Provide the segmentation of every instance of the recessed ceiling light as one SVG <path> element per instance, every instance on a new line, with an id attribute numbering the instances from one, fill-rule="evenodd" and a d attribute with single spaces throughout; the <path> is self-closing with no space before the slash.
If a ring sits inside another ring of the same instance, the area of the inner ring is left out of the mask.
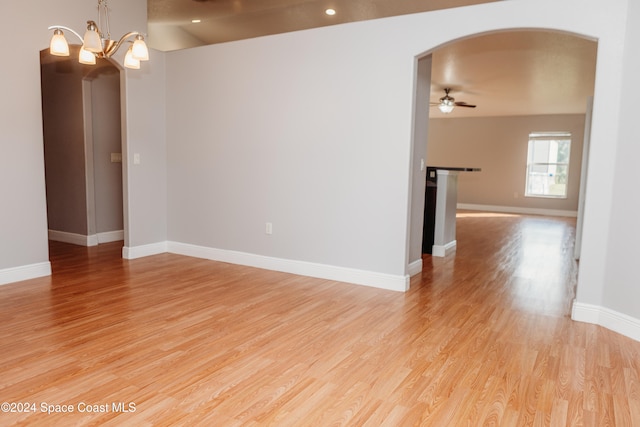
<path id="1" fill-rule="evenodd" d="M 325 13 L 330 16 L 332 16 L 336 14 L 336 11 L 334 9 L 330 8 L 329 8 L 325 10 Z"/>
<path id="2" fill-rule="evenodd" d="M 201 23 L 201 20 L 199 19 L 194 19 L 190 22 L 195 23 Z"/>

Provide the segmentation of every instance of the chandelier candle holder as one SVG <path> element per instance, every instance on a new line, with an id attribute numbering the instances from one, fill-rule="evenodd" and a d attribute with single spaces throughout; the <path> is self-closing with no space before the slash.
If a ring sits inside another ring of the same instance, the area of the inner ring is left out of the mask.
<path id="1" fill-rule="evenodd" d="M 60 25 L 54 25 L 47 28 L 54 31 L 50 44 L 50 54 L 57 56 L 69 56 L 69 46 L 63 31 L 68 31 L 80 39 L 82 43 L 79 55 L 79 62 L 83 64 L 96 65 L 96 58 L 110 58 L 130 37 L 134 41 L 129 41 L 130 45 L 124 59 L 124 67 L 132 69 L 140 69 L 140 61 L 146 61 L 150 58 L 143 34 L 136 31 L 128 32 L 117 41 L 112 40 L 109 27 L 109 11 L 107 0 L 98 0 L 98 23 L 92 20 L 87 21 L 87 28 L 83 38 L 79 33 L 68 27 Z"/>

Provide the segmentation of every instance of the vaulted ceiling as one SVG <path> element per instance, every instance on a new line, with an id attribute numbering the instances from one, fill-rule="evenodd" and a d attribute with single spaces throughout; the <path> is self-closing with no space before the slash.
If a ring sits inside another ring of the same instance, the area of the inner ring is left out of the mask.
<path id="1" fill-rule="evenodd" d="M 545 31 L 510 31 L 477 36 L 452 43 L 433 51 L 431 102 L 437 102 L 444 94 L 444 88 L 451 88 L 450 95 L 459 101 L 475 104 L 477 108 L 456 108 L 453 113 L 445 116 L 433 107 L 431 117 L 469 117 L 585 113 L 588 97 L 593 95 L 597 42 L 562 33 Z M 149 46 L 159 50 L 173 50 L 356 21 L 486 3 L 500 0 L 260 0 L 148 0 Z M 324 12 L 329 7 L 337 13 L 331 17 Z"/>

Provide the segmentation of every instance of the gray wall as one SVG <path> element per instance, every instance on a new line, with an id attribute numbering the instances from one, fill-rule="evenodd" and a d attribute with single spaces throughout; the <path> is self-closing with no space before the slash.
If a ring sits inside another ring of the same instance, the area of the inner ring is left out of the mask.
<path id="1" fill-rule="evenodd" d="M 0 6 L 0 36 L 11 41 L 5 52 L 6 57 L 11 59 L 9 67 L 4 64 L 0 81 L 0 144 L 3 154 L 0 158 L 0 260 L 0 284 L 50 273 L 48 256 L 46 198 L 45 190 L 42 115 L 39 51 L 48 47 L 51 34 L 47 27 L 54 24 L 69 25 L 81 31 L 84 23 L 96 15 L 95 3 L 77 0 L 60 0 L 55 2 L 42 2 L 35 10 L 30 2 L 2 2 Z M 111 32 L 118 35 L 124 34 L 132 29 L 146 31 L 146 2 L 142 0 L 112 0 L 109 5 L 112 9 Z M 128 118 L 135 122 L 136 110 L 127 111 Z M 141 141 L 145 141 L 148 135 L 144 132 L 138 132 Z M 130 90 L 136 90 L 136 81 L 127 85 Z M 127 96 L 123 101 L 127 105 L 134 101 Z M 146 104 L 143 99 L 137 104 Z M 116 59 L 121 61 L 120 52 Z M 137 183 L 130 183 L 134 188 Z M 167 207 L 161 204 L 163 210 Z"/>
<path id="2" fill-rule="evenodd" d="M 584 131 L 584 115 L 550 115 L 548 116 L 529 116 L 435 119 L 431 119 L 430 123 L 427 156 L 429 165 L 446 166 L 479 167 L 482 172 L 460 173 L 458 187 L 458 203 L 555 210 L 573 212 L 577 212 Z M 528 137 L 530 133 L 544 131 L 571 131 L 572 138 L 567 198 L 560 199 L 524 197 L 526 172 Z"/>
<path id="3" fill-rule="evenodd" d="M 219 249 L 394 275 L 404 277 L 407 261 L 408 194 L 414 74 L 415 63 L 409 49 L 363 49 L 360 43 L 344 43 L 358 28 L 364 32 L 356 38 L 369 38 L 369 46 L 383 46 L 393 25 L 378 32 L 373 20 L 362 25 L 333 27 L 304 32 L 175 52 L 167 54 L 168 240 Z M 273 223 L 273 235 L 265 234 L 265 223 Z M 402 46 L 400 40 L 390 44 Z"/>
<path id="4" fill-rule="evenodd" d="M 83 68 L 77 61 L 52 57 L 43 50 L 42 81 L 42 103 L 47 201 L 48 228 L 52 230 L 83 235 L 88 235 L 85 157 L 84 113 L 82 88 Z"/>
<path id="5" fill-rule="evenodd" d="M 100 233 L 123 230 L 123 203 L 122 162 L 111 162 L 111 153 L 122 153 L 121 130 L 120 88 L 120 75 L 119 70 L 111 68 L 111 72 L 101 73 L 91 80 L 91 95 L 93 164 L 96 232 Z"/>

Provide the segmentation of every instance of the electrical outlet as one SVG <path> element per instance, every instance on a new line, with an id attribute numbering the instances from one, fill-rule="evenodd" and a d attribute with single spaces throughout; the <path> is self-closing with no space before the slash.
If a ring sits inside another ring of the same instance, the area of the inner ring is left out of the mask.
<path id="1" fill-rule="evenodd" d="M 267 235 L 271 235 L 273 232 L 273 227 L 272 223 L 268 222 L 267 221 L 265 228 L 265 232 Z"/>

